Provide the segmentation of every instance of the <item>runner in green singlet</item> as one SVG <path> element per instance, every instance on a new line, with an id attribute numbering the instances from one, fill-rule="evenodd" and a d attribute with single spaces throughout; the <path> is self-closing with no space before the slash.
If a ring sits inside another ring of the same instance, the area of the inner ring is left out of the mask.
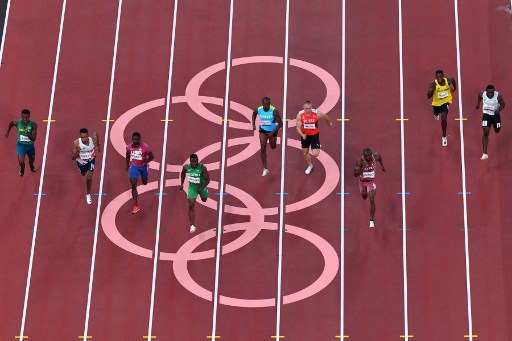
<path id="1" fill-rule="evenodd" d="M 34 121 L 30 120 L 30 111 L 27 109 L 23 109 L 21 113 L 21 119 L 14 120 L 10 122 L 4 137 L 8 138 L 11 128 L 16 127 L 18 136 L 16 147 L 17 149 L 17 155 L 20 167 L 19 175 L 23 177 L 25 169 L 25 155 L 28 155 L 30 168 L 33 173 L 37 170 L 34 165 L 35 157 L 35 149 L 34 145 L 37 135 L 37 125 Z"/>
<path id="2" fill-rule="evenodd" d="M 198 195 L 200 196 L 202 201 L 206 202 L 208 198 L 208 193 L 207 186 L 210 181 L 209 175 L 206 167 L 198 161 L 198 156 L 195 154 L 190 154 L 190 163 L 183 166 L 181 174 L 181 181 L 180 190 L 182 192 L 186 174 L 188 175 L 189 181 L 187 196 L 189 207 L 188 213 L 190 222 L 190 233 L 196 232 L 195 219 L 195 203 Z"/>

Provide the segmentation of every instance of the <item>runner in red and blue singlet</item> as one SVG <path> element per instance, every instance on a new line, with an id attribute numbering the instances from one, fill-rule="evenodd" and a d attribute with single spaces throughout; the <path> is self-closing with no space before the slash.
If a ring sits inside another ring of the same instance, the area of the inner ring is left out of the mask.
<path id="1" fill-rule="evenodd" d="M 145 143 L 141 141 L 141 134 L 135 131 L 132 135 L 132 143 L 126 146 L 126 171 L 129 172 L 129 176 L 132 189 L 132 195 L 134 206 L 131 213 L 134 214 L 140 211 L 137 199 L 138 195 L 137 188 L 138 177 L 141 176 L 142 184 L 146 186 L 148 179 L 148 164 L 155 158 L 149 146 Z"/>
<path id="2" fill-rule="evenodd" d="M 356 161 L 356 166 L 354 172 L 354 176 L 359 178 L 359 185 L 360 193 L 365 201 L 370 196 L 370 222 L 369 227 L 375 227 L 374 222 L 374 218 L 376 206 L 375 207 L 376 185 L 374 181 L 377 162 L 381 163 L 381 168 L 384 173 L 385 171 L 381 155 L 376 152 L 372 152 L 370 148 L 365 148 L 363 151 L 363 156 Z"/>

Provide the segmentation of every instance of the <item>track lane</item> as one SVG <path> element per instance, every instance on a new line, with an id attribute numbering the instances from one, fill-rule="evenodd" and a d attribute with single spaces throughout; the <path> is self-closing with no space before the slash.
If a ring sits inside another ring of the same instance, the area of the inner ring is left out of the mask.
<path id="1" fill-rule="evenodd" d="M 399 339 L 404 332 L 402 248 L 402 219 L 401 196 L 397 194 L 401 189 L 401 156 L 400 123 L 395 119 L 400 117 L 398 1 L 383 1 L 378 3 L 362 1 L 356 4 L 347 2 L 346 49 L 346 94 L 346 116 L 351 119 L 346 126 L 346 165 L 347 191 L 351 193 L 346 198 L 346 227 L 351 229 L 345 236 L 345 296 L 345 334 L 361 340 L 390 339 Z M 386 170 L 384 174 L 378 165 L 376 180 L 377 188 L 375 230 L 369 229 L 369 202 L 362 200 L 358 187 L 358 181 L 353 175 L 354 164 L 366 145 L 382 155 Z"/>
<path id="2" fill-rule="evenodd" d="M 157 190 L 142 193 L 151 188 L 157 188 L 156 184 L 159 178 L 158 170 L 150 168 L 148 186 L 139 186 L 139 204 L 142 210 L 136 215 L 130 215 L 132 204 L 128 176 L 125 171 L 124 150 L 119 153 L 114 148 L 120 144 L 122 149 L 129 142 L 133 131 L 140 131 L 143 141 L 149 144 L 155 156 L 155 161 L 160 160 L 164 128 L 161 120 L 165 115 L 165 107 L 156 107 L 130 120 L 125 129 L 120 128 L 121 117 L 129 110 L 149 101 L 166 97 L 170 43 L 170 28 L 172 24 L 172 4 L 164 1 L 152 2 L 152 6 L 143 6 L 139 1 L 123 1 L 114 87 L 111 118 L 118 121 L 118 126 L 112 123 L 111 134 L 106 161 L 105 181 L 103 191 L 107 194 L 104 198 L 106 206 L 102 215 L 101 226 L 104 232 L 115 222 L 120 233 L 129 240 L 150 250 L 154 249 L 158 198 L 152 194 Z M 141 338 L 147 334 L 153 264 L 151 259 L 131 254 L 111 242 L 101 231 L 98 240 L 88 335 L 101 339 L 116 339 Z M 121 205 L 115 217 L 108 220 L 105 211 L 121 194 L 128 191 L 125 203 Z"/>
<path id="3" fill-rule="evenodd" d="M 457 193 L 462 191 L 459 122 L 454 119 L 459 116 L 458 101 L 459 92 L 455 93 L 448 117 L 448 147 L 442 148 L 441 143 L 441 129 L 439 121 L 433 119 L 431 100 L 426 98 L 426 91 L 436 69 L 444 69 L 445 75 L 457 78 L 455 28 L 453 3 L 437 1 L 420 3 L 413 5 L 404 2 L 404 76 L 405 80 L 404 105 L 406 114 L 410 119 L 406 125 L 405 143 L 406 153 L 406 182 L 410 193 L 407 209 L 409 226 L 412 230 L 408 234 L 410 333 L 417 337 L 428 339 L 456 339 L 468 334 L 468 322 L 464 242 L 464 221 L 462 196 Z M 469 96 L 465 84 L 463 96 Z M 443 23 L 443 30 L 438 28 L 439 21 Z M 437 9 L 441 6 L 445 9 L 440 13 Z"/>
<path id="4" fill-rule="evenodd" d="M 476 97 L 479 91 L 483 91 L 487 84 L 494 84 L 496 88 L 510 104 L 512 82 L 509 80 L 510 68 L 508 58 L 512 52 L 511 33 L 511 15 L 497 8 L 504 2 L 493 1 L 481 3 L 476 2 L 459 6 L 461 37 L 462 76 L 465 88 L 464 105 L 465 116 L 469 118 L 465 125 L 467 179 L 468 187 L 472 192 L 468 199 L 468 217 L 472 230 L 469 235 L 470 249 L 473 319 L 473 332 L 481 337 L 498 340 L 505 339 L 511 331 L 512 319 L 509 289 L 512 282 L 511 269 L 508 260 L 512 256 L 508 246 L 512 240 L 512 236 L 508 228 L 512 222 L 508 214 L 506 189 L 511 183 L 505 174 L 512 159 L 508 150 L 507 142 L 510 138 L 509 119 L 509 107 L 501 114 L 503 129 L 498 135 L 491 131 L 488 148 L 489 160 L 479 160 L 482 151 L 481 142 L 482 134 L 481 121 L 482 111 L 475 109 Z"/>
<path id="5" fill-rule="evenodd" d="M 70 153 L 73 140 L 79 136 L 78 130 L 82 127 L 88 127 L 91 136 L 96 129 L 101 138 L 104 134 L 104 124 L 100 120 L 105 117 L 105 109 L 108 98 L 109 72 L 111 65 L 108 61 L 112 53 L 111 45 L 114 40 L 116 11 L 118 6 L 99 1 L 94 1 L 87 4 L 71 3 L 67 6 L 53 114 L 54 122 L 48 150 L 48 160 L 45 172 L 45 190 L 47 196 L 42 204 L 39 225 L 42 231 L 37 242 L 37 250 L 32 273 L 31 290 L 34 294 L 30 300 L 27 316 L 26 335 L 43 339 L 60 338 L 75 339 L 82 333 L 87 294 L 94 223 L 96 212 L 94 204 L 90 206 L 85 203 L 85 179 L 78 174 L 74 160 L 70 160 Z M 93 193 L 98 191 L 99 170 L 93 178 Z M 101 166 L 101 153 L 96 164 L 98 170 Z M 82 25 L 90 21 L 97 21 L 97 25 Z M 68 209 L 63 209 L 63 203 L 70 205 Z M 95 205 L 98 197 L 93 196 Z"/>
<path id="6" fill-rule="evenodd" d="M 153 333 L 157 338 L 176 339 L 193 339 L 202 340 L 211 334 L 213 303 L 210 294 L 206 300 L 190 292 L 189 284 L 181 284 L 182 276 L 177 277 L 176 273 L 183 275 L 189 274 L 202 287 L 212 291 L 215 277 L 215 259 L 212 253 L 208 259 L 191 261 L 186 264 L 187 269 L 183 269 L 183 262 L 179 267 L 174 260 L 162 259 L 176 253 L 186 243 L 194 238 L 204 242 L 195 252 L 215 249 L 215 237 L 208 240 L 203 233 L 217 227 L 218 216 L 217 209 L 217 186 L 212 182 L 209 188 L 208 207 L 196 203 L 196 225 L 198 229 L 195 235 L 189 234 L 188 206 L 185 192 L 178 192 L 181 165 L 188 162 L 190 153 L 198 153 L 200 161 L 207 165 L 211 180 L 218 183 L 220 176 L 219 166 L 220 156 L 220 149 L 214 152 L 204 151 L 205 147 L 219 143 L 222 139 L 221 119 L 223 115 L 222 105 L 225 91 L 225 70 L 221 66 L 199 86 L 199 95 L 216 97 L 219 104 L 205 104 L 205 107 L 218 117 L 212 122 L 205 119 L 196 112 L 199 102 L 197 98 L 192 100 L 190 105 L 184 102 L 183 96 L 187 93 L 187 86 L 202 71 L 214 65 L 225 62 L 228 37 L 229 1 L 220 5 L 216 1 L 198 2 L 180 1 L 178 7 L 172 92 L 173 102 L 170 108 L 170 118 L 174 120 L 169 126 L 167 152 L 168 165 L 178 166 L 169 170 L 165 177 L 169 184 L 166 189 L 168 193 L 162 208 L 162 228 L 160 242 L 160 259 L 156 281 L 155 306 Z M 194 91 L 190 87 L 189 92 L 194 98 Z M 188 259 L 186 253 L 180 259 Z"/>
<path id="7" fill-rule="evenodd" d="M 20 117 L 21 108 L 31 109 L 31 116 L 38 124 L 38 138 L 36 142 L 36 167 L 40 169 L 46 125 L 42 120 L 47 118 L 49 99 L 51 89 L 60 18 L 59 14 L 63 1 L 15 1 L 11 5 L 0 74 L 0 102 L 3 109 L 2 120 L 5 130 L 9 121 Z M 10 339 L 19 334 L 23 305 L 37 198 L 32 195 L 38 191 L 40 176 L 39 171 L 34 174 L 27 170 L 23 179 L 18 176 L 19 167 L 16 156 L 16 130 L 12 129 L 8 140 L 1 144 L 0 150 L 7 160 L 6 167 L 1 183 L 2 193 L 9 193 L 9 200 L 5 200 L 0 215 L 4 229 L 4 234 L 0 241 L 0 255 L 2 272 L 9 281 L 3 281 L 0 287 L 0 299 L 3 308 L 0 312 L 0 339 Z M 21 204 L 24 210 L 22 214 L 18 211 Z"/>

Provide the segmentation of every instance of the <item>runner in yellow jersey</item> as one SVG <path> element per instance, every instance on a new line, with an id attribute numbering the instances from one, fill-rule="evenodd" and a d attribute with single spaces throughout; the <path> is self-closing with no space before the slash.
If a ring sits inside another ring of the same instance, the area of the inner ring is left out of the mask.
<path id="1" fill-rule="evenodd" d="M 427 94 L 428 99 L 432 98 L 432 102 L 433 112 L 436 120 L 439 120 L 439 116 L 441 116 L 442 136 L 442 146 L 448 146 L 446 131 L 447 129 L 447 117 L 449 109 L 449 106 L 452 102 L 452 94 L 456 89 L 456 84 L 453 77 L 445 77 L 443 70 L 436 70 L 436 79 L 430 83 Z"/>

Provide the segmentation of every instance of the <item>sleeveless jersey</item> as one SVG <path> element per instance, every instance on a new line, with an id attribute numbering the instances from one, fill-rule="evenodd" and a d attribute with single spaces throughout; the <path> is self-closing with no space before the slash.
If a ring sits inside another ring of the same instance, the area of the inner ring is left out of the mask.
<path id="1" fill-rule="evenodd" d="M 274 130 L 277 125 L 275 122 L 274 113 L 275 107 L 271 106 L 270 107 L 268 111 L 265 111 L 261 105 L 259 108 L 258 106 L 258 115 L 260 118 L 260 128 L 263 130 L 270 132 Z"/>
<path id="2" fill-rule="evenodd" d="M 433 96 L 432 106 L 440 106 L 444 104 L 451 104 L 452 102 L 452 97 L 449 83 L 447 78 L 444 78 L 445 85 L 440 85 L 437 80 L 436 78 L 435 82 L 436 86 L 434 91 Z"/>
<path id="3" fill-rule="evenodd" d="M 367 182 L 369 181 L 373 181 L 375 177 L 376 161 L 374 156 L 372 154 L 372 161 L 369 163 L 367 163 L 367 166 L 363 168 L 363 171 L 360 176 L 360 181 Z M 363 155 L 361 160 L 365 161 Z"/>
<path id="4" fill-rule="evenodd" d="M 79 146 L 79 158 L 77 158 L 77 162 L 83 165 L 89 162 L 95 158 L 94 145 L 93 139 L 89 136 L 89 144 L 87 145 L 83 144 L 82 140 L 78 138 Z"/>
<path id="5" fill-rule="evenodd" d="M 18 142 L 22 144 L 28 145 L 32 145 L 34 142 L 29 139 L 28 135 L 29 133 L 31 134 L 32 133 L 33 125 L 33 121 L 29 119 L 27 126 L 23 126 L 22 121 L 20 118 L 17 122 Z"/>
<path id="6" fill-rule="evenodd" d="M 130 160 L 132 165 L 138 167 L 142 167 L 145 162 L 148 158 L 148 155 L 151 150 L 149 146 L 145 143 L 141 141 L 139 147 L 135 147 L 131 144 L 126 146 L 126 151 L 131 154 L 130 155 Z"/>
<path id="7" fill-rule="evenodd" d="M 188 164 L 186 172 L 188 176 L 189 182 L 189 186 L 193 186 L 196 188 L 200 187 L 204 182 L 204 177 L 202 171 L 202 163 L 198 163 L 198 167 L 194 168 L 190 166 L 192 165 Z"/>
<path id="8" fill-rule="evenodd" d="M 315 135 L 319 133 L 318 123 L 318 119 L 317 110 L 313 108 L 310 115 L 305 114 L 304 110 L 299 111 L 300 117 L 300 119 L 302 123 L 302 133 L 306 134 L 307 135 Z"/>
<path id="9" fill-rule="evenodd" d="M 483 102 L 483 114 L 493 115 L 495 114 L 495 110 L 499 108 L 498 96 L 498 92 L 496 91 L 494 92 L 494 96 L 490 99 L 487 95 L 485 90 L 482 94 Z"/>

